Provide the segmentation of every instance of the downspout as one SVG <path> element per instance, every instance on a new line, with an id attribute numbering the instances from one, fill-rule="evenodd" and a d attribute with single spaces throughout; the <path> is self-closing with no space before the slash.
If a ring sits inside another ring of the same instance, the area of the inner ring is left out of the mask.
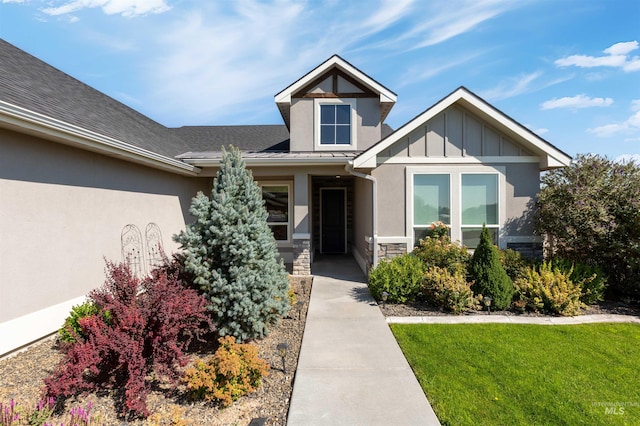
<path id="1" fill-rule="evenodd" d="M 365 179 L 366 179 L 372 182 L 372 230 L 372 264 L 374 268 L 378 265 L 378 250 L 377 213 L 377 179 L 371 175 L 357 172 L 353 169 L 353 162 L 349 160 L 349 163 L 345 166 L 345 170 L 351 175 Z"/>

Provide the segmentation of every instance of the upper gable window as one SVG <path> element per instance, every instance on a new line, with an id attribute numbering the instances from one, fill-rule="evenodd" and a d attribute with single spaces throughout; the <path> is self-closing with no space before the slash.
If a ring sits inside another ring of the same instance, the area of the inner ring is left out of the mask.
<path id="1" fill-rule="evenodd" d="M 328 150 L 355 149 L 355 137 L 356 133 L 354 124 L 355 120 L 355 102 L 351 100 L 329 99 L 316 99 L 316 111 L 315 128 L 316 148 Z"/>
<path id="2" fill-rule="evenodd" d="M 320 145 L 351 145 L 351 107 L 347 104 L 339 104 L 337 105 L 320 105 Z"/>

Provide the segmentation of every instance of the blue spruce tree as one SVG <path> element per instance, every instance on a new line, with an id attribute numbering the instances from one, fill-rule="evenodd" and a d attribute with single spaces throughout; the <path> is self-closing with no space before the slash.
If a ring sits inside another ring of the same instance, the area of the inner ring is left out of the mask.
<path id="1" fill-rule="evenodd" d="M 275 239 L 266 221 L 267 215 L 260 187 L 254 182 L 251 172 L 247 169 L 238 149 L 231 147 L 229 151 L 224 150 L 221 167 L 216 176 L 210 198 L 199 192 L 193 200 L 190 211 L 197 220 L 174 238 L 185 251 L 185 270 L 194 275 L 194 282 L 205 294 L 209 302 L 209 308 L 218 332 L 221 336 L 230 335 L 241 341 L 262 337 L 268 333 L 269 326 L 279 320 L 289 309 L 288 294 L 289 284 L 283 262 L 279 260 Z"/>

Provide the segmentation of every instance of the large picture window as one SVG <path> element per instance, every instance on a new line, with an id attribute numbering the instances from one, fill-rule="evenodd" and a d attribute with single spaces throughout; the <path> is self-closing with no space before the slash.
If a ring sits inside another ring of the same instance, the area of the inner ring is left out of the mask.
<path id="1" fill-rule="evenodd" d="M 285 242 L 290 241 L 290 184 L 279 184 L 265 184 L 261 185 L 262 191 L 262 196 L 265 203 L 265 207 L 268 213 L 267 223 L 272 231 L 277 242 Z"/>
<path id="2" fill-rule="evenodd" d="M 497 243 L 499 223 L 498 196 L 498 174 L 461 174 L 461 213 L 462 243 L 470 247 L 477 247 L 479 240 L 483 224 L 487 227 L 491 233 L 493 242 Z"/>
<path id="3" fill-rule="evenodd" d="M 425 238 L 431 223 L 439 221 L 451 226 L 450 179 L 450 175 L 446 174 L 415 174 L 413 184 L 413 207 L 414 229 L 414 241 Z"/>
<path id="4" fill-rule="evenodd" d="M 469 248 L 477 247 L 483 224 L 489 229 L 494 244 L 499 244 L 500 228 L 504 207 L 501 192 L 501 180 L 504 180 L 504 172 L 493 167 L 455 168 L 437 166 L 433 167 L 417 167 L 407 169 L 407 180 L 409 184 L 407 214 L 407 236 L 412 236 L 414 244 L 426 236 L 432 223 L 440 221 L 450 227 L 450 236 L 455 241 L 460 241 Z"/>

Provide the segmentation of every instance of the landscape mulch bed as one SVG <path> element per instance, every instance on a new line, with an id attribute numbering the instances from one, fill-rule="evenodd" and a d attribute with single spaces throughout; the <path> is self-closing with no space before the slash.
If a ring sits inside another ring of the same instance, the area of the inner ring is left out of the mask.
<path id="1" fill-rule="evenodd" d="M 379 306 L 381 311 L 385 317 L 394 316 L 402 317 L 405 316 L 437 316 L 452 315 L 451 313 L 425 303 L 399 304 L 391 304 L 387 303 L 384 307 L 380 301 Z M 583 309 L 582 315 L 607 314 L 611 314 L 640 316 L 640 306 L 619 301 L 603 301 L 598 304 L 589 306 Z M 492 309 L 491 313 L 497 315 L 509 315 L 513 316 L 517 315 L 524 316 L 548 316 L 538 313 L 531 312 L 501 311 L 493 311 Z M 464 315 L 487 314 L 486 308 L 482 311 L 468 311 L 461 314 Z"/>
<path id="2" fill-rule="evenodd" d="M 92 420 L 97 420 L 99 425 L 248 425 L 252 419 L 267 418 L 265 425 L 285 425 L 304 328 L 311 287 L 310 279 L 303 284 L 292 282 L 298 303 L 293 307 L 288 316 L 271 328 L 268 337 L 252 342 L 258 346 L 260 357 L 268 362 L 271 367 L 269 374 L 262 380 L 262 386 L 255 392 L 240 399 L 227 408 L 221 408 L 211 403 L 190 401 L 185 398 L 184 387 L 172 394 L 161 385 L 156 386 L 147 399 L 148 408 L 152 414 L 148 419 L 125 422 L 118 414 L 120 410 L 116 405 L 116 400 L 110 392 L 99 392 L 67 400 L 66 405 L 67 411 L 76 406 L 86 407 L 88 402 L 92 403 Z M 7 403 L 12 399 L 25 409 L 37 406 L 43 387 L 43 378 L 50 374 L 62 358 L 54 336 L 31 346 L 23 351 L 0 360 L 0 402 Z M 215 345 L 201 345 L 190 356 L 193 361 L 212 355 Z M 277 353 L 276 346 L 285 342 L 289 347 L 286 357 L 286 375 L 282 367 L 282 360 Z M 55 425 L 67 420 L 63 417 L 55 417 L 51 419 Z"/>

